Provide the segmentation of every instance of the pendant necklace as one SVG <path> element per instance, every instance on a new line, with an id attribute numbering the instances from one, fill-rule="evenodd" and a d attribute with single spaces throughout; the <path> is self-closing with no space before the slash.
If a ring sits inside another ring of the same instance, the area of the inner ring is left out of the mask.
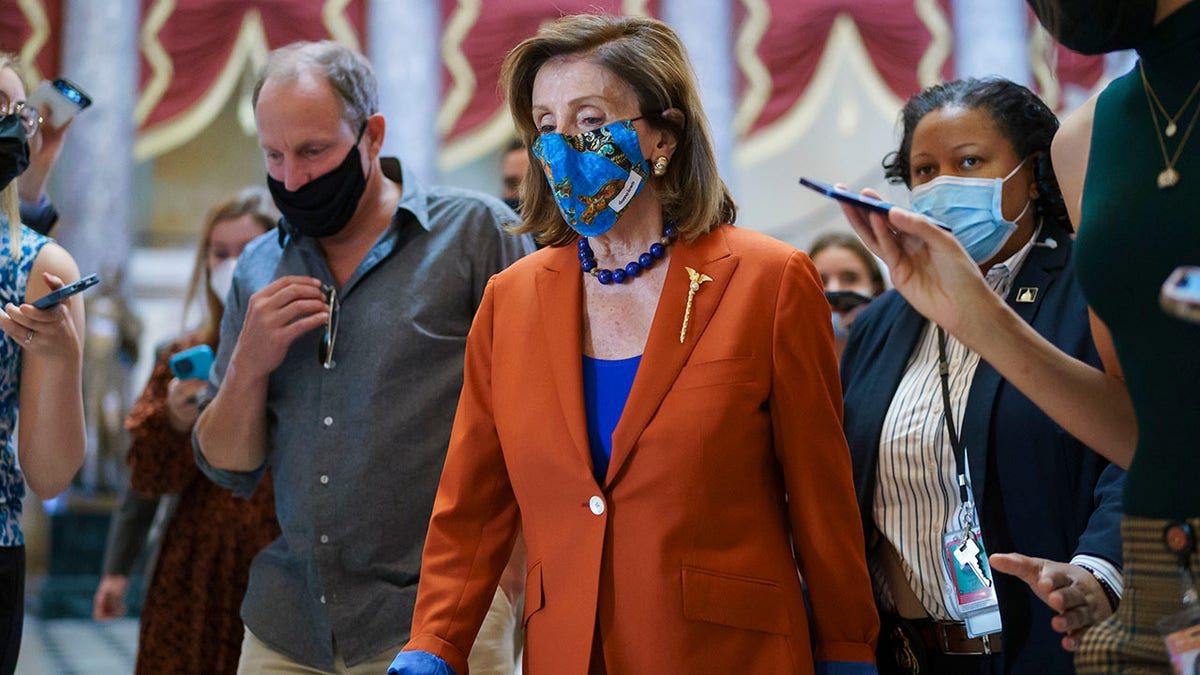
<path id="1" fill-rule="evenodd" d="M 1149 83 L 1142 63 L 1139 59 L 1138 65 L 1152 121 L 1166 168 L 1157 175 L 1157 185 L 1161 190 L 1175 186 L 1180 180 L 1180 175 L 1175 166 L 1200 116 L 1200 105 L 1197 106 L 1183 135 L 1172 156 L 1168 154 L 1165 138 L 1173 138 L 1178 130 L 1177 123 L 1200 90 L 1200 81 L 1195 85 L 1183 104 L 1174 116 L 1168 115 L 1165 108 Z M 1160 113 L 1166 125 L 1164 129 L 1160 129 L 1158 119 Z"/>

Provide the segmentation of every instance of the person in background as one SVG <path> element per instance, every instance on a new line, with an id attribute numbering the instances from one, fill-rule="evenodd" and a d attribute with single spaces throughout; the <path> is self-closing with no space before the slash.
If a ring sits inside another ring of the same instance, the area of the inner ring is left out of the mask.
<path id="1" fill-rule="evenodd" d="M 523 184 L 523 230 L 549 245 L 491 279 L 468 339 L 464 385 L 425 547 L 411 640 L 392 663 L 392 674 L 465 673 L 469 651 L 520 530 L 528 545 L 524 665 L 529 673 L 874 673 L 875 617 L 840 414 L 840 396 L 829 311 L 817 274 L 805 253 L 733 224 L 737 208 L 719 175 L 697 87 L 681 41 L 664 23 L 649 18 L 578 15 L 551 21 L 507 55 L 501 76 L 517 133 L 537 158 Z M 812 611 L 807 611 L 800 576 L 807 582 Z"/>
<path id="2" fill-rule="evenodd" d="M 875 258 L 855 235 L 846 233 L 829 233 L 817 238 L 810 248 L 809 255 L 820 276 L 824 289 L 831 304 L 836 354 L 840 360 L 853 321 L 872 299 L 882 294 L 886 289 L 883 274 Z"/>
<path id="3" fill-rule="evenodd" d="M 520 191 L 522 181 L 529 170 L 529 151 L 519 139 L 514 139 L 505 149 L 501 158 L 501 197 L 506 204 L 516 212 L 520 214 Z"/>
<path id="4" fill-rule="evenodd" d="M 37 131 L 31 135 L 29 166 L 17 180 L 21 221 L 39 234 L 48 235 L 59 219 L 59 214 L 45 191 L 50 175 L 60 155 L 67 132 L 74 118 L 57 127 L 49 123 L 51 110 L 40 110 L 35 112 L 42 120 Z"/>
<path id="5" fill-rule="evenodd" d="M 26 89 L 15 57 L 0 52 L 0 242 L 0 328 L 5 336 L 0 342 L 0 519 L 0 661 L 0 674 L 9 675 L 15 671 L 24 621 L 25 551 L 20 515 L 27 484 L 40 499 L 50 499 L 66 489 L 83 461 L 86 447 L 82 393 L 82 356 L 85 322 L 82 296 L 75 295 L 48 309 L 38 310 L 29 303 L 80 277 L 71 255 L 50 239 L 20 224 L 16 179 L 29 164 L 28 138 L 36 134 L 41 121 L 38 115 L 25 107 Z"/>
<path id="6" fill-rule="evenodd" d="M 307 672 L 380 673 L 406 639 L 419 576 L 421 551 L 463 378 L 463 352 L 472 318 L 491 277 L 534 247 L 529 238 L 507 234 L 502 227 L 518 217 L 496 197 L 453 188 L 425 187 L 394 158 L 381 157 L 387 122 L 378 111 L 377 81 L 366 58 L 335 42 L 296 43 L 271 52 L 253 91 L 255 117 L 272 197 L 283 215 L 279 229 L 249 244 L 234 274 L 213 375 L 216 394 L 198 419 L 194 445 L 197 462 L 211 479 L 239 495 L 250 495 L 268 467 L 272 468 L 281 536 L 255 558 L 242 614 L 246 627 L 239 670 L 249 673 Z"/>
<path id="7" fill-rule="evenodd" d="M 871 567 L 882 618 L 880 661 L 896 666 L 915 653 L 931 674 L 1071 672 L 1071 655 L 1061 647 L 1113 612 L 1120 593 L 1120 491 L 1124 472 L 1067 435 L 979 356 L 926 320 L 895 291 L 872 302 L 855 323 L 842 362 L 846 432 L 852 454 Z M 1031 327 L 1061 349 L 1088 363 L 1099 364 L 1082 293 L 1071 272 L 1072 239 L 1067 214 L 1048 154 L 1059 121 L 1029 89 L 1003 79 L 965 79 L 934 86 L 909 99 L 903 110 L 901 147 L 884 162 L 888 178 L 911 188 L 913 208 L 949 225 L 996 293 Z M 993 575 L 1000 622 L 983 637 L 968 637 L 942 551 L 944 535 L 963 529 L 968 516 L 979 526 L 984 550 L 1002 555 L 994 569 L 1019 572 L 1018 576 Z M 969 489 L 958 489 L 959 474 L 965 475 Z"/>
<path id="8" fill-rule="evenodd" d="M 201 296 L 206 315 L 201 328 L 161 350 L 149 381 L 125 422 L 132 441 L 129 449 L 130 491 L 137 498 L 177 495 L 176 505 L 165 529 L 153 573 L 148 584 L 141 619 L 136 672 L 140 675 L 163 673 L 231 673 L 237 670 L 244 630 L 239 615 L 253 557 L 279 535 L 271 479 L 267 475 L 248 500 L 237 498 L 204 477 L 193 460 L 190 435 L 198 415 L 198 398 L 206 392 L 207 373 L 181 380 L 174 377 L 168 363 L 173 355 L 198 345 L 219 348 L 219 327 L 238 256 L 249 241 L 273 229 L 278 218 L 266 189 L 250 188 L 213 208 L 203 226 L 185 307 Z M 128 587 L 128 577 L 113 575 L 103 577 L 94 605 L 99 618 L 110 618 L 123 612 L 121 601 Z M 135 531 L 114 537 L 119 548 L 126 536 L 146 535 Z"/>

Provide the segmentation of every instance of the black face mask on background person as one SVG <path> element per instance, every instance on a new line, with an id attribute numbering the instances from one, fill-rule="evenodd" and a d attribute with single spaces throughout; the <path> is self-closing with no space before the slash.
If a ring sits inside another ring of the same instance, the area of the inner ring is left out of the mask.
<path id="1" fill-rule="evenodd" d="M 516 213 L 520 214 L 520 210 L 521 202 L 519 198 L 503 198 L 502 201 L 508 206 Z"/>
<path id="2" fill-rule="evenodd" d="M 1041 23 L 1053 37 L 1066 47 L 1079 53 L 1093 55 L 1134 48 L 1145 39 L 1153 27 L 1156 8 L 1156 0 L 1026 0 Z"/>
<path id="3" fill-rule="evenodd" d="M 339 166 L 293 191 L 287 190 L 283 183 L 268 175 L 267 182 L 274 201 L 283 217 L 281 223 L 285 230 L 305 236 L 317 238 L 332 236 L 340 232 L 350 221 L 365 190 L 366 178 L 362 169 L 358 144 L 362 136 L 361 130 L 355 143 Z"/>
<path id="4" fill-rule="evenodd" d="M 29 162 L 29 148 L 26 133 L 19 116 L 15 114 L 0 116 L 0 189 L 4 188 L 27 169 Z"/>

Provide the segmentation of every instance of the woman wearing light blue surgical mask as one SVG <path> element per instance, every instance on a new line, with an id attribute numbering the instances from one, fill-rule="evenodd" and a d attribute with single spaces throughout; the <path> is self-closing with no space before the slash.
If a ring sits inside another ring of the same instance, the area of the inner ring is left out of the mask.
<path id="1" fill-rule="evenodd" d="M 853 459 L 879 608 L 884 621 L 880 644 L 881 673 L 896 653 L 918 653 L 927 673 L 1071 672 L 1071 657 L 1059 642 L 1070 645 L 1084 629 L 1111 614 L 1120 585 L 1119 491 L 1124 473 L 1063 432 L 988 364 L 922 316 L 894 290 L 874 300 L 854 322 L 842 360 L 846 432 Z M 912 98 L 903 109 L 901 147 L 885 161 L 886 176 L 913 189 L 913 209 L 945 224 L 971 256 L 993 289 L 1023 320 L 1063 350 L 1089 363 L 1100 363 L 1089 328 L 1086 304 L 1070 270 L 1072 243 L 1065 207 L 1047 152 L 1059 122 L 1029 89 L 1005 80 L 959 80 L 929 88 Z M 956 601 L 951 573 L 967 570 L 942 565 L 945 537 L 961 532 L 969 519 L 980 530 L 977 563 L 995 584 L 996 606 L 986 613 L 963 610 Z M 1048 578 L 1057 596 L 1036 584 Z M 1058 617 L 1046 602 L 1066 609 Z"/>

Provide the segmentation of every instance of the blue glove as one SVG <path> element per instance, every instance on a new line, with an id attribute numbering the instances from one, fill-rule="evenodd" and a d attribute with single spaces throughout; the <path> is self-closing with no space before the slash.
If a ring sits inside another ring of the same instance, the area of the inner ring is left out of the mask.
<path id="1" fill-rule="evenodd" d="M 869 663 L 838 661 L 817 661 L 815 664 L 815 675 L 877 675 L 877 671 L 875 666 Z"/>
<path id="2" fill-rule="evenodd" d="M 446 661 L 428 652 L 427 651 L 402 651 L 395 657 L 388 670 L 388 675 L 456 675 L 455 671 L 450 667 Z"/>

